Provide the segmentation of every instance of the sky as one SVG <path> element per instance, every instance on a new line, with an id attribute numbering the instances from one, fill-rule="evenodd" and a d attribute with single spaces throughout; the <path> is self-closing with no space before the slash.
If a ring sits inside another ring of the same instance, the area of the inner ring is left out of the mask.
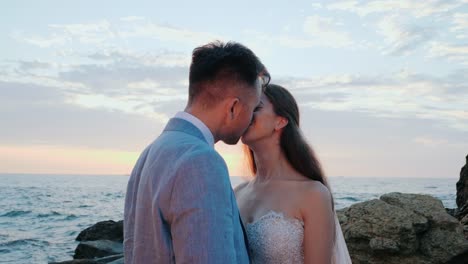
<path id="1" fill-rule="evenodd" d="M 359 177 L 422 177 L 457 178 L 468 153 L 468 0 L 341 1 L 233 1 L 226 3 L 215 1 L 50 1 L 16 1 L 3 2 L 0 14 L 0 173 L 107 174 L 129 174 L 141 151 L 157 137 L 172 116 L 185 108 L 188 88 L 188 70 L 192 49 L 214 40 L 240 42 L 253 50 L 267 67 L 272 76 L 272 82 L 288 88 L 299 102 L 303 133 L 315 151 L 328 176 Z M 246 175 L 245 164 L 240 145 L 233 146 L 217 143 L 216 148 L 226 160 L 231 175 Z"/>

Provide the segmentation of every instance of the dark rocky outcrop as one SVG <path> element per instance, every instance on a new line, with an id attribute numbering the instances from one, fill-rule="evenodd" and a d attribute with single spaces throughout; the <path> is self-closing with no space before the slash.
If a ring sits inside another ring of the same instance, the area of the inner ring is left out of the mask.
<path id="1" fill-rule="evenodd" d="M 76 259 L 67 261 L 59 262 L 53 262 L 49 264 L 122 264 L 124 263 L 123 259 L 123 254 L 116 254 L 118 255 L 113 255 L 100 258 L 90 259 Z"/>
<path id="2" fill-rule="evenodd" d="M 54 262 L 57 264 L 101 264 L 105 263 L 112 264 L 123 264 L 123 221 L 116 222 L 111 220 L 96 223 L 92 226 L 85 229 L 77 236 L 76 240 L 81 241 L 75 250 L 74 260 L 59 262 Z"/>
<path id="3" fill-rule="evenodd" d="M 466 163 L 461 169 L 460 176 L 459 180 L 456 185 L 457 192 L 456 201 L 458 208 L 460 208 L 464 206 L 468 200 L 468 154 L 466 157 Z"/>
<path id="4" fill-rule="evenodd" d="M 460 177 L 456 185 L 456 200 L 457 208 L 447 209 L 447 213 L 448 212 L 459 220 L 464 227 L 464 233 L 466 238 L 468 239 L 468 154 L 466 157 L 466 163 L 461 169 L 460 173 Z"/>
<path id="5" fill-rule="evenodd" d="M 441 201 L 428 195 L 390 193 L 383 195 L 377 199 L 355 204 L 338 212 L 340 221 L 350 254 L 354 263 L 396 263 L 401 264 L 410 263 L 414 264 L 439 263 L 445 263 L 468 252 L 468 241 L 464 238 L 462 225 L 453 217 L 447 213 Z"/>
<path id="6" fill-rule="evenodd" d="M 94 241 L 84 241 L 79 244 L 75 250 L 74 259 L 90 259 L 102 257 L 119 254 L 123 254 L 123 243 L 107 240 L 96 240 Z"/>
<path id="7" fill-rule="evenodd" d="M 116 222 L 111 220 L 105 221 L 99 222 L 92 226 L 80 232 L 76 239 L 78 241 L 85 241 L 104 240 L 108 240 L 112 241 L 123 242 L 123 220 Z"/>

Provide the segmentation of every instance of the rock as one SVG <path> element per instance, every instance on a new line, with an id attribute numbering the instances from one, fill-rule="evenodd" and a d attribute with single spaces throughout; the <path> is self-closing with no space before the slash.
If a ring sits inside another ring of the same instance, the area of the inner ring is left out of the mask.
<path id="1" fill-rule="evenodd" d="M 457 207 L 460 208 L 465 205 L 468 199 L 468 154 L 466 157 L 466 163 L 461 169 L 459 181 L 456 184 L 457 193 L 456 200 Z"/>
<path id="2" fill-rule="evenodd" d="M 124 258 L 123 257 L 121 258 L 108 263 L 109 264 L 124 264 Z"/>
<path id="3" fill-rule="evenodd" d="M 441 201 L 429 195 L 412 194 L 391 193 L 385 194 L 380 197 L 381 200 L 389 204 L 405 209 L 412 211 L 427 218 L 433 226 L 437 225 L 442 228 L 454 228 L 460 225 L 457 219 L 447 213 Z"/>
<path id="4" fill-rule="evenodd" d="M 468 215 L 468 202 L 466 203 L 465 204 L 465 205 L 460 208 L 458 208 L 457 212 L 456 210 L 456 214 L 455 216 L 459 219 L 461 220 L 464 216 Z"/>
<path id="5" fill-rule="evenodd" d="M 77 236 L 76 241 L 87 241 L 104 240 L 108 240 L 120 242 L 123 242 L 123 220 L 116 222 L 111 220 L 99 222 L 88 228 L 84 230 Z"/>
<path id="6" fill-rule="evenodd" d="M 459 208 L 446 208 L 447 213 L 454 217 L 458 218 L 457 215 L 459 210 L 457 209 Z"/>
<path id="7" fill-rule="evenodd" d="M 468 250 L 454 257 L 447 262 L 445 263 L 448 264 L 466 264 L 468 259 Z"/>
<path id="8" fill-rule="evenodd" d="M 420 249 L 422 253 L 426 256 L 430 257 L 432 263 L 445 263 L 453 257 L 462 253 L 468 249 L 468 244 L 464 237 L 463 232 L 461 228 L 455 232 L 438 228 L 428 230 L 421 239 L 421 244 Z"/>
<path id="9" fill-rule="evenodd" d="M 75 259 L 77 260 L 72 260 L 60 262 L 49 262 L 49 264 L 100 264 L 100 263 L 94 260 L 90 259 Z"/>
<path id="10" fill-rule="evenodd" d="M 119 263 L 118 260 L 122 260 L 121 264 L 122 262 L 123 264 L 123 258 L 124 260 L 123 254 L 116 254 L 118 255 L 113 255 L 100 258 L 90 259 L 78 259 L 60 262 L 51 262 L 48 264 L 107 264 L 105 263 L 110 264 L 110 263 L 117 264 Z"/>
<path id="11" fill-rule="evenodd" d="M 118 242 L 107 240 L 97 240 L 95 241 L 84 241 L 79 244 L 75 250 L 74 259 L 90 259 L 120 254 L 123 254 L 123 244 Z"/>
<path id="12" fill-rule="evenodd" d="M 122 254 L 112 255 L 101 258 L 95 259 L 94 260 L 100 263 L 112 263 L 116 264 L 118 262 L 114 262 L 121 259 L 123 260 L 124 256 L 122 252 Z"/>
<path id="13" fill-rule="evenodd" d="M 447 213 L 440 200 L 427 195 L 390 193 L 381 196 L 380 198 L 352 205 L 351 207 L 337 211 L 341 225 L 353 263 L 396 263 L 400 264 L 413 263 L 417 264 L 436 263 L 444 263 L 468 250 L 468 242 L 464 239 L 462 226 L 455 218 Z"/>
<path id="14" fill-rule="evenodd" d="M 395 253 L 399 251 L 400 249 L 397 242 L 393 240 L 379 237 L 380 238 L 372 238 L 369 243 L 370 248 L 374 251 L 376 251 L 389 252 L 389 253 L 393 252 Z"/>
<path id="15" fill-rule="evenodd" d="M 465 215 L 460 221 L 461 224 L 464 225 L 468 225 L 468 215 Z"/>

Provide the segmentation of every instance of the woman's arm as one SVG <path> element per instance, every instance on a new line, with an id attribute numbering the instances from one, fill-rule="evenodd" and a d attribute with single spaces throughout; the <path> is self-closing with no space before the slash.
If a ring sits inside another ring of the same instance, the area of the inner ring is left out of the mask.
<path id="1" fill-rule="evenodd" d="M 335 237 L 335 230 L 334 213 L 331 202 L 332 201 L 330 193 L 327 187 L 315 181 L 313 185 L 305 191 L 303 199 L 304 203 L 302 210 L 302 214 L 304 222 L 304 259 L 305 263 L 322 264 L 331 264 Z"/>

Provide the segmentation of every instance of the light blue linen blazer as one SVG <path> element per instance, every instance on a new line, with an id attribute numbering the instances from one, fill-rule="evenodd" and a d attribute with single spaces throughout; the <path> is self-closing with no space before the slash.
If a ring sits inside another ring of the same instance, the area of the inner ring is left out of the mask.
<path id="1" fill-rule="evenodd" d="M 230 182 L 227 167 L 223 159 L 206 141 L 201 131 L 188 121 L 177 118 L 172 118 L 160 136 L 144 150 L 137 162 L 129 179 L 125 201 L 124 220 L 124 255 L 126 264 L 167 263 L 201 263 L 208 264 L 249 263 L 245 236 L 234 194 Z"/>

